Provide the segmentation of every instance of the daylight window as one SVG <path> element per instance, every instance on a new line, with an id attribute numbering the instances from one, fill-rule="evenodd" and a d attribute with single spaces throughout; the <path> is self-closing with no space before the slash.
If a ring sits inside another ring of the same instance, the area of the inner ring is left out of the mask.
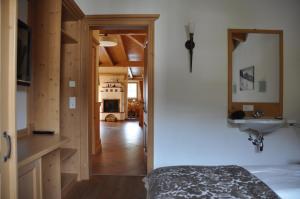
<path id="1" fill-rule="evenodd" d="M 128 98 L 137 98 L 137 83 L 128 83 Z"/>

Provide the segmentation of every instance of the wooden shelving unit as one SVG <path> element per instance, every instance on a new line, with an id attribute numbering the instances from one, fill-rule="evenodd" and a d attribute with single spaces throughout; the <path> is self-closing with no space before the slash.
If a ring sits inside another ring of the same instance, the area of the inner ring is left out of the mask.
<path id="1" fill-rule="evenodd" d="M 61 153 L 60 158 L 61 158 L 61 162 L 62 162 L 68 159 L 74 155 L 77 151 L 77 149 L 67 148 L 62 148 L 60 149 Z"/>
<path id="2" fill-rule="evenodd" d="M 30 183 L 38 183 L 41 188 L 35 190 L 43 195 L 35 198 L 55 198 L 60 199 L 62 194 L 66 193 L 73 184 L 78 180 L 83 179 L 80 164 L 81 158 L 80 137 L 82 128 L 80 104 L 82 104 L 79 97 L 82 91 L 81 72 L 81 66 L 86 63 L 81 60 L 87 55 L 82 53 L 83 49 L 82 39 L 85 25 L 84 14 L 76 4 L 74 0 L 33 0 L 29 2 L 29 12 L 28 14 L 31 28 L 32 40 L 32 72 L 33 76 L 31 85 L 28 89 L 28 117 L 29 133 L 33 130 L 49 130 L 54 131 L 56 135 L 51 138 L 41 137 L 46 139 L 47 145 L 51 144 L 48 139 L 53 139 L 56 137 L 60 137 L 66 140 L 61 143 L 49 147 L 45 146 L 41 142 L 37 142 L 32 146 L 24 146 L 19 150 L 22 154 L 28 150 L 21 150 L 25 147 L 36 149 L 33 156 L 41 159 L 40 163 L 30 163 L 36 159 L 20 158 L 21 167 L 25 166 L 28 171 L 27 164 L 41 168 L 40 177 L 36 181 L 31 179 L 34 177 L 38 178 L 35 174 L 28 177 L 29 183 L 25 182 L 26 190 Z M 68 102 L 69 97 L 74 97 L 78 97 L 76 104 L 76 109 L 69 109 Z M 76 80 L 76 87 L 69 87 L 69 80 Z M 35 135 L 32 139 L 38 139 Z M 52 150 L 51 154 L 47 154 Z"/>
<path id="3" fill-rule="evenodd" d="M 61 42 L 64 44 L 74 44 L 78 43 L 78 41 L 62 29 L 61 32 Z"/>
<path id="4" fill-rule="evenodd" d="M 81 38 L 82 22 L 84 15 L 76 5 L 73 0 L 62 0 L 61 30 L 60 75 L 60 134 L 65 137 L 71 140 L 60 149 L 61 172 L 62 198 L 69 191 L 76 181 L 81 179 L 80 168 L 80 105 L 81 103 L 78 97 L 76 100 L 76 109 L 69 109 L 68 103 L 69 97 L 75 97 L 80 95 L 80 69 L 81 63 L 80 56 L 82 45 L 80 38 Z M 75 87 L 69 87 L 69 80 L 75 81 Z"/>
<path id="5" fill-rule="evenodd" d="M 76 182 L 77 180 L 77 174 L 69 173 L 62 173 L 61 176 L 61 183 L 62 199 Z"/>

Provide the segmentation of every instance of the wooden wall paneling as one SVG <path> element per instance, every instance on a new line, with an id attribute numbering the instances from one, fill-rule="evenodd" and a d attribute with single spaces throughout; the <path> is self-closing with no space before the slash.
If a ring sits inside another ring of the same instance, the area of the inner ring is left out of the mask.
<path id="1" fill-rule="evenodd" d="M 91 94 L 90 83 L 88 80 L 91 74 L 89 68 L 89 41 L 89 29 L 85 17 L 81 22 L 81 29 L 80 27 L 81 32 L 80 37 L 81 41 L 80 56 L 81 65 L 80 72 L 80 92 L 79 96 L 81 105 L 80 122 L 80 132 L 81 130 L 80 139 L 80 168 L 79 179 L 89 179 L 89 175 L 91 170 L 90 157 L 89 155 L 91 151 L 89 146 L 90 138 L 88 133 L 91 132 L 91 115 L 88 113 L 91 113 L 91 104 L 88 97 Z"/>
<path id="2" fill-rule="evenodd" d="M 59 149 L 57 150 L 52 152 L 42 157 L 42 184 L 43 194 L 42 198 L 45 199 L 60 199 L 61 197 L 61 185 L 60 164 L 60 151 Z"/>
<path id="3" fill-rule="evenodd" d="M 19 199 L 38 199 L 42 198 L 42 184 L 41 163 L 41 158 L 37 160 L 32 162 L 18 169 L 18 193 Z"/>
<path id="4" fill-rule="evenodd" d="M 33 58 L 32 65 L 32 71 L 33 75 L 32 82 L 32 95 L 30 99 L 32 100 L 30 110 L 30 123 L 35 130 L 52 130 L 59 134 L 59 100 L 60 60 L 61 18 L 61 0 L 47 0 L 41 1 L 37 0 L 33 0 L 32 5 L 33 6 L 32 13 L 32 54 Z"/>
<path id="5" fill-rule="evenodd" d="M 61 96 L 61 117 L 60 121 L 61 127 L 61 134 L 69 138 L 70 142 L 65 145 L 62 149 L 62 154 L 66 151 L 71 151 L 70 155 L 65 159 L 61 161 L 61 165 L 63 188 L 63 195 L 68 190 L 65 186 L 69 187 L 69 176 L 75 177 L 75 180 L 80 180 L 81 177 L 80 172 L 81 152 L 80 144 L 81 146 L 82 115 L 81 111 L 82 99 L 80 96 L 82 93 L 81 68 L 82 63 L 81 59 L 82 55 L 81 49 L 82 45 L 81 39 L 82 23 L 82 19 L 84 15 L 80 9 L 73 0 L 63 0 L 62 19 L 61 27 L 65 34 L 77 41 L 74 43 L 62 43 L 61 50 L 62 57 L 61 62 L 61 86 L 60 90 Z M 69 107 L 69 97 L 76 97 L 76 109 L 70 109 Z M 69 87 L 69 80 L 75 81 L 75 87 Z"/>
<path id="6" fill-rule="evenodd" d="M 74 38 L 77 42 L 79 38 L 79 34 L 78 27 L 79 29 L 78 22 L 79 21 L 65 21 L 67 22 L 62 21 L 62 30 L 72 38 Z"/>
<path id="7" fill-rule="evenodd" d="M 73 148 L 79 151 L 80 141 L 80 98 L 78 97 L 80 90 L 79 86 L 80 76 L 80 64 L 79 49 L 78 44 L 64 44 L 61 48 L 62 52 L 61 57 L 61 71 L 60 102 L 61 100 L 60 109 L 60 134 L 70 139 L 71 140 L 63 147 L 68 148 Z M 79 173 L 79 154 L 75 153 L 70 159 L 62 164 L 62 171 L 65 172 Z M 69 107 L 69 97 L 76 97 L 76 109 L 70 109 Z M 75 88 L 69 88 L 69 82 L 70 80 L 75 81 Z"/>

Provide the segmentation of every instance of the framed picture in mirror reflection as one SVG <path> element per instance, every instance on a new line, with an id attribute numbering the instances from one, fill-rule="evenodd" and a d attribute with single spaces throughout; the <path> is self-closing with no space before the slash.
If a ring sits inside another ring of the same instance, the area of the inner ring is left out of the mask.
<path id="1" fill-rule="evenodd" d="M 247 67 L 240 70 L 240 91 L 250 90 L 254 90 L 254 76 L 255 72 L 254 74 L 255 67 L 253 66 L 249 66 L 251 67 Z"/>

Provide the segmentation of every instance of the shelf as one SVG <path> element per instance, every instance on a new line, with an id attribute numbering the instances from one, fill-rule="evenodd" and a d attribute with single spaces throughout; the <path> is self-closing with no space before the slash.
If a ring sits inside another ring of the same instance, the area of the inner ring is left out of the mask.
<path id="1" fill-rule="evenodd" d="M 76 44 L 77 42 L 78 41 L 63 30 L 61 30 L 61 42 L 64 44 Z"/>
<path id="2" fill-rule="evenodd" d="M 61 159 L 61 162 L 66 160 L 73 156 L 77 151 L 77 149 L 67 148 L 62 148 L 60 149 L 61 153 L 61 157 L 60 155 Z"/>
<path id="3" fill-rule="evenodd" d="M 54 135 L 34 135 L 26 136 L 22 138 L 18 139 L 18 166 L 20 167 L 25 165 L 47 154 L 48 153 L 57 149 L 67 142 L 69 141 L 69 139 L 65 137 L 56 134 Z"/>
<path id="4" fill-rule="evenodd" d="M 77 178 L 77 174 L 71 173 L 62 173 L 61 176 L 61 187 L 62 195 L 65 195 L 71 188 L 76 182 Z"/>

